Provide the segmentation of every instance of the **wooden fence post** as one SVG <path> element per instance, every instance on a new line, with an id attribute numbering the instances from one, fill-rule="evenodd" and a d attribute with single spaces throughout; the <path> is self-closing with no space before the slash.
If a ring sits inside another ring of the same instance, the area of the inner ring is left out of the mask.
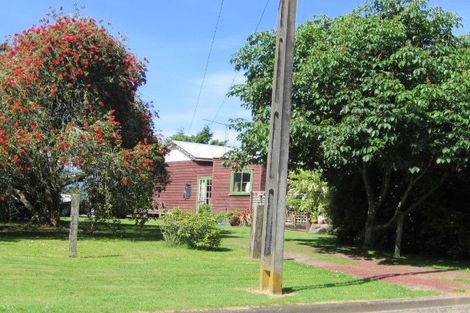
<path id="1" fill-rule="evenodd" d="M 259 259 L 261 255 L 262 232 L 263 222 L 263 217 L 264 205 L 258 205 L 254 207 L 252 219 L 251 233 L 250 248 L 250 257 L 254 259 Z"/>
<path id="2" fill-rule="evenodd" d="M 80 194 L 72 194 L 71 197 L 71 218 L 69 234 L 69 257 L 77 257 L 77 244 L 78 230 L 79 214 L 80 198 Z"/>

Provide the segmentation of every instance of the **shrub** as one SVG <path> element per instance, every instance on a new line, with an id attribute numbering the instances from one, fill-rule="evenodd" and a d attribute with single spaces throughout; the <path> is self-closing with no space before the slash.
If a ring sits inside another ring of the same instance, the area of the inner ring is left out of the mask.
<path id="1" fill-rule="evenodd" d="M 212 210 L 210 205 L 209 204 L 205 204 L 201 206 L 200 206 L 197 212 L 200 214 L 208 214 L 208 215 L 212 214 Z"/>
<path id="2" fill-rule="evenodd" d="M 246 208 L 238 212 L 238 216 L 240 223 L 240 225 L 245 226 L 250 226 L 251 224 L 251 212 L 249 208 Z"/>
<path id="3" fill-rule="evenodd" d="M 220 246 L 222 231 L 218 228 L 216 220 L 211 215 L 205 214 L 194 214 L 178 209 L 172 211 L 172 213 L 167 215 L 163 218 L 163 224 L 161 227 L 164 239 L 171 245 L 186 245 L 191 248 L 213 249 Z"/>
<path id="4" fill-rule="evenodd" d="M 320 215 L 324 215 L 328 206 L 328 185 L 319 172 L 310 170 L 289 171 L 288 182 L 287 207 L 292 210 L 298 212 L 309 212 L 312 217 L 316 218 Z"/>
<path id="5" fill-rule="evenodd" d="M 240 220 L 239 216 L 237 212 L 228 212 L 227 215 L 227 219 L 228 219 L 231 226 L 239 226 L 240 224 Z"/>
<path id="6" fill-rule="evenodd" d="M 217 223 L 224 223 L 229 221 L 229 213 L 223 212 L 219 212 L 215 214 L 214 213 L 215 220 L 216 218 Z"/>

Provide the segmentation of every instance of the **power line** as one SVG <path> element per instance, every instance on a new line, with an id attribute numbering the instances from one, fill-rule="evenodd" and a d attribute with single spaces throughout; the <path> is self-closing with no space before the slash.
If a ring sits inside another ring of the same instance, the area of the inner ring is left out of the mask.
<path id="1" fill-rule="evenodd" d="M 222 11 L 224 0 L 221 0 L 217 18 L 212 38 L 210 45 L 209 51 L 205 65 L 203 75 L 203 79 L 202 79 L 197 98 L 196 103 L 188 131 L 189 133 L 191 129 L 194 121 L 194 120 L 200 101 L 201 94 L 204 86 L 207 73 L 208 67 L 212 53 L 213 47 L 218 29 Z"/>
<path id="2" fill-rule="evenodd" d="M 216 121 L 205 119 L 202 120 L 212 123 L 210 124 L 211 126 L 213 122 L 214 123 L 225 126 L 224 139 L 224 147 L 226 147 L 228 142 L 228 129 L 229 125 L 225 123 L 221 123 Z"/>
<path id="3" fill-rule="evenodd" d="M 209 126 L 212 126 L 219 114 L 221 109 L 225 103 L 227 99 L 227 95 L 231 87 L 235 82 L 238 76 L 239 72 L 236 72 L 234 75 L 229 87 L 227 91 L 227 93 L 225 93 L 224 97 L 219 106 Z M 268 6 L 270 2 L 270 0 L 266 0 L 266 2 L 264 6 L 261 14 L 256 25 L 254 33 L 256 33 L 258 30 L 266 11 Z"/>
<path id="4" fill-rule="evenodd" d="M 267 0 L 264 7 L 257 24 L 255 28 L 255 31 L 253 32 L 257 32 L 258 30 L 265 13 L 270 1 L 271 0 Z"/>

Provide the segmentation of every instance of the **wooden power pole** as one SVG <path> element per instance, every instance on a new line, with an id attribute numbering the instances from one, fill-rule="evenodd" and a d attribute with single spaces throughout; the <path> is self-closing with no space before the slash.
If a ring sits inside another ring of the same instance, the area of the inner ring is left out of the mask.
<path id="1" fill-rule="evenodd" d="M 279 16 L 276 47 L 272 99 L 269 147 L 267 163 L 266 191 L 263 220 L 261 251 L 260 286 L 262 290 L 275 294 L 282 294 L 284 240 L 284 235 L 286 203 L 289 143 L 289 135 L 291 104 L 295 24 L 296 8 L 296 0 L 280 0 L 279 9 Z"/>

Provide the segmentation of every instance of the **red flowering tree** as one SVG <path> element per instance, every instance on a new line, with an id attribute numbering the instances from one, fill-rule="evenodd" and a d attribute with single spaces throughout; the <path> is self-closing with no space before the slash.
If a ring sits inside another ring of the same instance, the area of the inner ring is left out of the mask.
<path id="1" fill-rule="evenodd" d="M 17 209 L 19 214 L 36 219 L 42 223 L 57 224 L 59 215 L 60 194 L 68 184 L 80 182 L 89 193 L 93 207 L 104 216 L 113 216 L 117 211 L 130 212 L 150 206 L 152 193 L 155 188 L 164 186 L 166 179 L 163 157 L 167 151 L 161 141 L 153 133 L 152 117 L 145 103 L 136 96 L 136 91 L 145 81 L 145 65 L 129 52 L 121 42 L 110 35 L 103 26 L 89 18 L 59 17 L 52 23 L 46 22 L 40 26 L 31 28 L 13 36 L 2 45 L 0 51 L 0 173 L 2 178 L 0 184 L 0 200 Z"/>

